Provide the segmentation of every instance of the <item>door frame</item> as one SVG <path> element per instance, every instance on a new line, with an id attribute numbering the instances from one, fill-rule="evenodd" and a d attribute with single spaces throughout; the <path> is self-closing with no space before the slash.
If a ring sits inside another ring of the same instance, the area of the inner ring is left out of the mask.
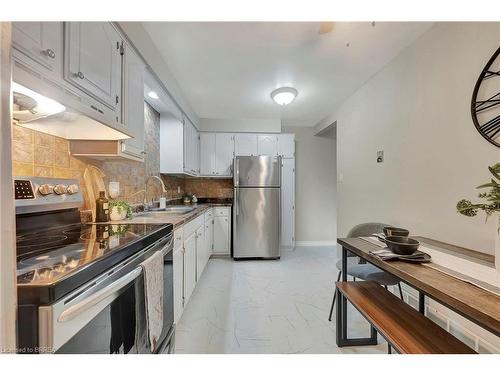
<path id="1" fill-rule="evenodd" d="M 3 177 L 0 181 L 0 245 L 1 249 L 0 266 L 0 352 L 14 352 L 16 347 L 16 322 L 17 300 L 15 231 L 15 213 L 12 174 L 12 129 L 11 106 L 11 80 L 12 76 L 11 47 L 11 22 L 0 22 L 0 133 L 0 173 Z"/>

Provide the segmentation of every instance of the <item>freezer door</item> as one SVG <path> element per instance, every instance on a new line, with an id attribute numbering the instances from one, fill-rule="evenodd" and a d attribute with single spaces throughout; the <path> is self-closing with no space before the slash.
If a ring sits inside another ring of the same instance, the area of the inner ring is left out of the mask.
<path id="1" fill-rule="evenodd" d="M 234 240 L 233 245 L 233 254 L 234 258 L 276 258 L 280 257 L 280 250 L 279 246 L 280 238 L 280 188 L 236 188 L 234 192 L 233 225 Z"/>
<path id="2" fill-rule="evenodd" d="M 281 157 L 271 156 L 237 156 L 234 160 L 234 187 L 280 187 L 280 181 Z"/>

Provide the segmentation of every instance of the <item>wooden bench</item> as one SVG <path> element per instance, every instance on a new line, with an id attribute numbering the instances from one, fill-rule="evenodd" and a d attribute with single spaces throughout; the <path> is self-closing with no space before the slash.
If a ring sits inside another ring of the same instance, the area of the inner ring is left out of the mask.
<path id="1" fill-rule="evenodd" d="M 471 354 L 476 352 L 442 328 L 375 282 L 369 281 L 361 281 L 357 282 L 336 282 L 337 291 L 346 297 L 348 301 L 352 304 L 387 341 L 397 352 L 407 354 Z"/>

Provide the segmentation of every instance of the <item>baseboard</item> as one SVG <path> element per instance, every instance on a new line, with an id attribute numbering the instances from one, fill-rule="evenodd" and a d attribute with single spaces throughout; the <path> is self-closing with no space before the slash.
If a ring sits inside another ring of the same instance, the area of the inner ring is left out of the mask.
<path id="1" fill-rule="evenodd" d="M 309 247 L 316 246 L 334 246 L 338 243 L 334 240 L 332 241 L 297 241 L 295 242 L 295 246 L 302 246 L 306 247 L 311 246 Z"/>

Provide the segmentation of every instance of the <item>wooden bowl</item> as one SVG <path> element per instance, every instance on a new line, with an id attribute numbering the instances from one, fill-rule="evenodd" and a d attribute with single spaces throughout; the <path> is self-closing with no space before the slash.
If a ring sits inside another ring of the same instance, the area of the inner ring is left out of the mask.
<path id="1" fill-rule="evenodd" d="M 416 252 L 420 245 L 419 241 L 408 237 L 400 236 L 388 236 L 384 239 L 388 247 L 393 253 L 401 255 L 410 255 Z"/>

